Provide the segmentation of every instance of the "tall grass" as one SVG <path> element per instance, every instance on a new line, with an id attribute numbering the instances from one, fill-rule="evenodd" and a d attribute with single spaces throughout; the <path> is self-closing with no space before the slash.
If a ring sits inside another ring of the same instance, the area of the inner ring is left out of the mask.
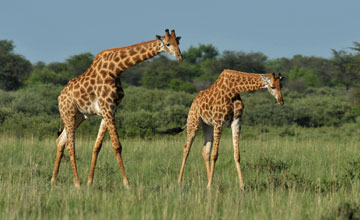
<path id="1" fill-rule="evenodd" d="M 295 127 L 246 127 L 242 129 L 241 146 L 241 163 L 245 188 L 244 192 L 240 191 L 234 163 L 231 136 L 228 131 L 224 132 L 220 145 L 219 156 L 216 166 L 213 187 L 210 191 L 206 189 L 207 180 L 204 163 L 200 153 L 203 140 L 201 134 L 196 139 L 186 165 L 183 183 L 179 186 L 176 181 L 182 157 L 182 147 L 185 141 L 184 134 L 173 137 L 154 137 L 150 139 L 122 139 L 124 162 L 131 186 L 131 190 L 125 190 L 122 184 L 121 177 L 110 143 L 107 137 L 99 157 L 93 186 L 89 187 L 85 185 L 91 160 L 92 147 L 94 143 L 94 139 L 77 138 L 76 143 L 78 169 L 82 185 L 80 189 L 73 187 L 71 166 L 66 153 L 61 165 L 57 183 L 52 187 L 50 181 L 56 153 L 55 149 L 54 138 L 43 139 L 31 138 L 16 138 L 10 135 L 2 135 L 0 141 L 0 219 L 161 219 L 335 219 L 360 215 L 360 133 L 356 124 L 335 128 L 306 129 Z"/>

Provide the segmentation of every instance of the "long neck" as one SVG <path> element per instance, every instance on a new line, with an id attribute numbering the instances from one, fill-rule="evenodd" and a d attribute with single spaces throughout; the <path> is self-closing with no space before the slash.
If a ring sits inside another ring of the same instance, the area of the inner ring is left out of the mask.
<path id="1" fill-rule="evenodd" d="M 259 90 L 265 88 L 266 88 L 266 80 L 269 74 L 261 74 L 243 73 L 235 71 L 224 71 L 224 76 L 225 80 L 222 82 L 226 84 L 225 86 L 232 96 L 244 92 Z"/>
<path id="2" fill-rule="evenodd" d="M 110 49 L 104 50 L 98 54 L 94 60 L 94 64 L 98 71 L 105 70 L 109 73 L 111 73 L 118 76 L 124 71 L 130 67 L 136 64 L 158 55 L 161 51 L 161 47 L 160 43 L 156 40 L 145 42 L 126 47 Z"/>

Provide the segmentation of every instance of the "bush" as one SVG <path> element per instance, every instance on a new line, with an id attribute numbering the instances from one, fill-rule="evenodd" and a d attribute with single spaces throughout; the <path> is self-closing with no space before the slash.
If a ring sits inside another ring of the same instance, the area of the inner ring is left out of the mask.
<path id="1" fill-rule="evenodd" d="M 271 95 L 265 90 L 241 94 L 245 107 L 242 124 L 254 126 L 260 125 L 289 126 L 296 125 L 304 127 L 339 126 L 345 123 L 351 123 L 356 121 L 356 114 L 351 106 L 346 100 L 346 91 L 341 88 L 322 88 L 318 89 L 307 89 L 305 93 L 283 90 L 285 105 L 280 107 Z M 125 91 L 125 96 L 116 114 L 116 121 L 120 137 L 147 137 L 152 136 L 158 131 L 185 125 L 189 109 L 195 95 L 186 93 L 169 90 L 148 89 L 140 87 L 127 87 Z M 57 98 L 63 86 L 39 85 L 22 89 L 15 92 L 8 92 L 0 90 L 0 132 L 4 133 L 11 132 L 18 135 L 51 136 L 56 136 L 59 126 L 60 117 L 58 111 Z M 81 125 L 77 131 L 77 135 L 93 137 L 97 134 L 100 122 L 100 117 L 92 117 Z M 292 135 L 285 132 L 283 135 Z"/>
<path id="2" fill-rule="evenodd" d="M 345 100 L 345 92 L 340 92 L 343 90 L 341 89 L 320 88 L 322 89 L 311 89 L 306 95 L 295 92 L 290 92 L 284 89 L 283 93 L 285 104 L 284 106 L 279 106 L 274 103 L 274 98 L 266 92 L 245 93 L 242 97 L 245 104 L 244 117 L 244 124 L 251 125 L 258 125 L 262 124 L 269 125 L 274 125 L 278 126 L 296 124 L 300 126 L 307 127 L 332 126 L 338 126 L 344 123 L 350 123 L 355 122 L 356 114 L 350 104 Z M 341 96 L 338 94 L 344 94 Z"/>
<path id="3" fill-rule="evenodd" d="M 153 135 L 156 130 L 185 124 L 188 110 L 194 96 L 183 92 L 176 92 L 169 90 L 151 90 L 139 87 L 130 87 L 125 89 L 125 97 L 118 110 L 116 116 L 119 134 L 122 136 L 139 136 L 144 137 Z M 22 89 L 15 92 L 8 92 L 0 90 L 0 117 L 1 133 L 11 132 L 17 135 L 51 136 L 55 136 L 58 130 L 60 118 L 58 111 L 57 98 L 63 86 L 45 85 L 39 85 Z M 92 117 L 80 126 L 77 133 L 83 136 L 92 136 L 96 135 L 100 124 L 100 117 Z"/>

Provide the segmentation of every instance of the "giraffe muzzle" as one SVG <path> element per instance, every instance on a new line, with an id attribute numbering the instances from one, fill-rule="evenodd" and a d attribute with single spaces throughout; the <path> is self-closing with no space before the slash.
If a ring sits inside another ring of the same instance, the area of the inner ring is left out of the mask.
<path id="1" fill-rule="evenodd" d="M 282 98 L 278 100 L 278 104 L 281 106 L 285 105 L 284 104 L 283 98 Z"/>
<path id="2" fill-rule="evenodd" d="M 177 53 L 176 54 L 176 58 L 178 61 L 182 61 L 183 60 L 181 52 Z"/>

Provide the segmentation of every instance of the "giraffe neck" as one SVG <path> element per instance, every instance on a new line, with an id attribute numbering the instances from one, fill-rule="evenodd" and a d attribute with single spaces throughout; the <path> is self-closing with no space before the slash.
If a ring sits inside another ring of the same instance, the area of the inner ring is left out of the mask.
<path id="1" fill-rule="evenodd" d="M 236 89 L 239 93 L 244 92 L 246 92 L 258 90 L 265 88 L 265 84 L 261 76 L 261 74 L 248 74 L 250 75 L 245 77 L 246 80 L 242 86 L 240 83 L 241 82 L 237 82 L 235 87 Z M 245 78 L 242 78 L 242 82 L 244 79 Z"/>
<path id="2" fill-rule="evenodd" d="M 112 75 L 119 76 L 124 71 L 130 67 L 136 64 L 151 58 L 159 54 L 163 50 L 160 42 L 156 40 L 153 40 L 126 47 L 109 49 L 104 50 L 99 53 L 95 58 L 93 64 L 98 71 L 100 72 L 105 70 L 108 73 Z"/>
<path id="3" fill-rule="evenodd" d="M 231 93 L 232 97 L 233 96 L 240 93 L 258 90 L 265 88 L 266 88 L 268 79 L 270 74 L 261 74 L 243 73 L 235 71 L 227 71 L 224 77 L 228 79 L 223 82 L 227 84 L 228 91 Z"/>

